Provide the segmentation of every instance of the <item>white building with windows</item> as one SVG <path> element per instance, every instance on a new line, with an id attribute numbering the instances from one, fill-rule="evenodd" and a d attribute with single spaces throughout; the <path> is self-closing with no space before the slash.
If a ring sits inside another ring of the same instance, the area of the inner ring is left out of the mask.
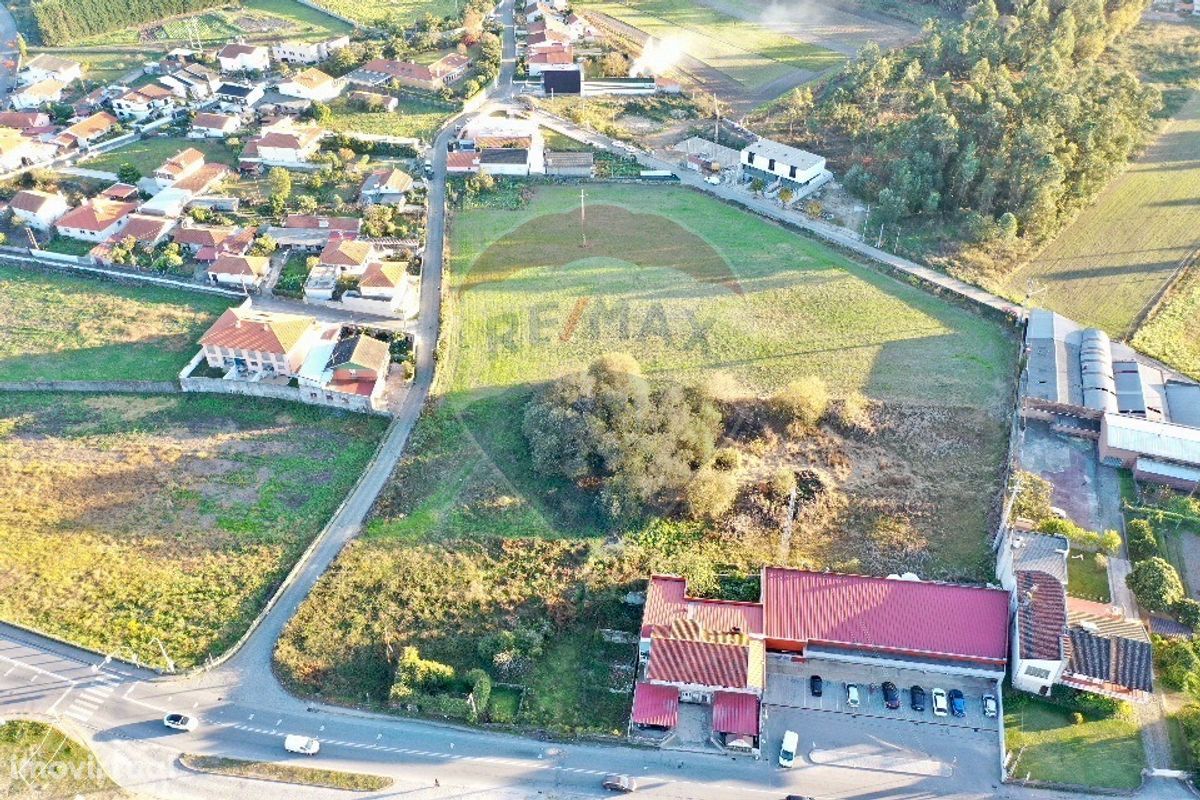
<path id="1" fill-rule="evenodd" d="M 767 139 L 759 139 L 742 149 L 740 162 L 744 173 L 752 177 L 762 177 L 770 183 L 778 178 L 798 186 L 809 184 L 826 172 L 826 159 L 821 156 Z"/>

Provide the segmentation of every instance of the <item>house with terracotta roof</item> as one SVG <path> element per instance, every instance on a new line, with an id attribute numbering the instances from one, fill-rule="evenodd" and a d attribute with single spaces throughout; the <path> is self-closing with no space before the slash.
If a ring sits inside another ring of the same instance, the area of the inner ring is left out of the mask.
<path id="1" fill-rule="evenodd" d="M 571 69 L 575 67 L 575 60 L 573 52 L 570 48 L 556 48 L 542 50 L 532 53 L 527 60 L 527 68 L 530 75 L 539 77 L 543 72 L 552 70 Z"/>
<path id="2" fill-rule="evenodd" d="M 251 71 L 266 72 L 270 67 L 270 53 L 267 47 L 234 42 L 226 45 L 218 51 L 217 56 L 221 71 L 225 73 L 244 71 Z"/>
<path id="3" fill-rule="evenodd" d="M 408 287 L 406 265 L 401 262 L 372 262 L 363 272 L 359 279 L 358 291 L 363 299 L 385 301 L 393 305 L 402 298 Z"/>
<path id="4" fill-rule="evenodd" d="M 19 220 L 30 227 L 47 232 L 53 224 L 65 214 L 70 208 L 64 196 L 59 192 L 49 192 L 33 189 L 19 191 L 9 202 L 9 207 L 15 220 Z"/>
<path id="5" fill-rule="evenodd" d="M 0 111 L 0 127 L 6 127 L 15 129 L 26 135 L 35 135 L 54 130 L 49 115 L 39 111 Z"/>
<path id="6" fill-rule="evenodd" d="M 258 288 L 270 271 L 270 259 L 266 256 L 220 255 L 206 270 L 208 280 L 215 284 L 243 288 Z"/>
<path id="7" fill-rule="evenodd" d="M 290 118 L 285 118 L 262 129 L 260 135 L 248 141 L 239 158 L 239 162 L 243 167 L 247 165 L 292 166 L 307 164 L 319 149 L 321 140 L 327 135 L 327 130 L 314 125 L 298 123 Z"/>
<path id="8" fill-rule="evenodd" d="M 119 125 L 117 117 L 105 111 L 99 111 L 75 123 L 62 131 L 55 140 L 56 144 L 67 149 L 78 147 L 84 147 L 102 138 Z"/>
<path id="9" fill-rule="evenodd" d="M 61 236 L 99 243 L 110 239 L 121 230 L 130 214 L 139 209 L 136 203 L 123 202 L 96 197 L 73 209 L 57 220 L 54 226 Z"/>
<path id="10" fill-rule="evenodd" d="M 154 170 L 153 177 L 159 188 L 165 188 L 172 185 L 177 181 L 194 173 L 205 165 L 205 155 L 199 150 L 190 147 L 182 150 L 170 157 Z"/>
<path id="11" fill-rule="evenodd" d="M 83 71 L 82 63 L 47 53 L 43 53 L 34 56 L 25 62 L 18 77 L 22 84 L 29 85 L 50 79 L 55 80 L 65 85 L 77 80 L 81 79 Z"/>
<path id="12" fill-rule="evenodd" d="M 429 65 L 385 59 L 372 59 L 345 76 L 348 82 L 371 87 L 394 83 L 398 85 L 434 91 L 439 90 L 460 80 L 465 76 L 470 64 L 470 57 L 457 53 L 448 53 Z"/>
<path id="13" fill-rule="evenodd" d="M 236 233 L 237 229 L 231 226 L 210 226 L 190 225 L 186 223 L 175 230 L 173 240 L 193 254 L 205 248 L 210 248 L 214 249 Z"/>
<path id="14" fill-rule="evenodd" d="M 132 245 L 142 252 L 149 251 L 166 238 L 177 223 L 172 219 L 135 213 L 129 215 L 120 230 L 108 239 L 96 245 L 89 253 L 93 261 L 107 266 L 116 263 L 113 257 L 115 248 Z"/>
<path id="15" fill-rule="evenodd" d="M 630 730 L 675 728 L 682 704 L 710 705 L 713 732 L 727 748 L 758 751 L 762 700 L 774 673 L 786 684 L 788 668 L 799 659 L 819 674 L 821 661 L 907 668 L 1000 681 L 1007 665 L 1010 594 L 1005 590 L 946 583 L 763 567 L 759 602 L 744 602 L 689 597 L 685 579 L 655 574 L 649 581 L 643 615 Z"/>
<path id="16" fill-rule="evenodd" d="M 372 408 L 382 408 L 385 404 L 383 397 L 386 389 L 386 381 L 391 362 L 389 346 L 386 342 L 361 333 L 350 333 L 342 330 L 332 334 L 323 334 L 311 349 L 297 377 L 301 390 L 325 392 L 327 401 L 339 396 L 364 398 Z"/>
<path id="17" fill-rule="evenodd" d="M 367 176 L 360 188 L 359 200 L 362 205 L 376 204 L 403 205 L 406 200 L 406 194 L 412 189 L 413 179 L 408 173 L 396 168 L 375 169 Z"/>
<path id="18" fill-rule="evenodd" d="M 154 84 L 149 84 L 138 88 L 129 90 L 112 101 L 113 109 L 121 119 L 140 121 L 162 112 L 174 105 L 175 97 L 167 88 Z"/>
<path id="19" fill-rule="evenodd" d="M 219 138 L 227 136 L 239 130 L 241 126 L 241 119 L 236 115 L 211 112 L 199 112 L 194 117 L 189 135 L 198 138 Z"/>
<path id="20" fill-rule="evenodd" d="M 462 174 L 477 173 L 480 168 L 480 152 L 473 150 L 469 151 L 463 150 L 448 152 L 446 169 L 447 173 Z"/>
<path id="21" fill-rule="evenodd" d="M 1011 683 L 1017 689 L 1046 697 L 1056 684 L 1138 703 L 1150 699 L 1152 688 L 1152 661 L 1148 631 L 1140 620 L 1126 618 L 1121 608 L 1067 596 L 1070 544 L 1063 536 L 1009 530 L 1002 536 L 997 552 L 997 574 L 1003 586 L 1012 592 Z"/>
<path id="22" fill-rule="evenodd" d="M 291 78 L 279 84 L 278 91 L 285 96 L 317 101 L 327 101 L 337 96 L 342 88 L 342 82 L 325 73 L 318 69 L 310 67 L 294 74 Z"/>
<path id="23" fill-rule="evenodd" d="M 137 187 L 133 185 L 120 182 L 117 182 L 101 191 L 99 196 L 114 200 L 133 202 L 139 198 L 140 194 Z"/>
<path id="24" fill-rule="evenodd" d="M 46 78 L 27 86 L 11 95 L 11 104 L 14 109 L 21 110 L 36 109 L 52 103 L 56 103 L 61 101 L 66 84 L 53 78 Z"/>
<path id="25" fill-rule="evenodd" d="M 248 302 L 238 307 L 227 309 L 200 338 L 201 348 L 208 365 L 215 369 L 236 369 L 259 373 L 268 373 L 294 377 L 298 372 L 319 332 L 316 321 L 310 316 L 262 311 L 253 308 Z"/>
<path id="26" fill-rule="evenodd" d="M 360 276 L 372 262 L 379 260 L 379 256 L 371 242 L 353 239 L 339 239 L 330 242 L 324 247 L 319 257 L 319 264 L 337 269 L 340 274 Z"/>

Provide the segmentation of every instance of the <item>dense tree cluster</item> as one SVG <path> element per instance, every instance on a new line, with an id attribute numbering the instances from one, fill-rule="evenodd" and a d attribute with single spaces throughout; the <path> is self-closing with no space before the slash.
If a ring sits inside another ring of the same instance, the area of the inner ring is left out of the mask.
<path id="1" fill-rule="evenodd" d="M 699 392 L 672 385 L 652 387 L 629 354 L 609 354 L 598 359 L 585 372 L 569 375 L 554 382 L 530 402 L 525 411 L 523 429 L 530 446 L 535 468 L 542 474 L 560 476 L 584 485 L 597 486 L 604 511 L 615 520 L 637 517 L 648 504 L 674 502 L 700 467 L 710 460 L 719 431 L 720 414 L 713 403 Z"/>
<path id="2" fill-rule="evenodd" d="M 95 34 L 125 28 L 129 26 L 223 5 L 226 0 L 41 0 L 32 4 L 31 8 L 43 43 L 48 46 L 57 46 Z"/>
<path id="3" fill-rule="evenodd" d="M 833 136 L 851 141 L 853 165 L 845 176 L 847 187 L 873 202 L 872 219 L 876 227 L 915 217 L 946 218 L 961 224 L 974 242 L 1019 236 L 1036 243 L 1058 230 L 1070 213 L 1090 200 L 1143 141 L 1161 101 L 1157 89 L 1143 86 L 1133 74 L 1098 60 L 1110 41 L 1135 25 L 1144 5 L 1143 0 L 1019 0 L 1002 15 L 994 0 L 982 0 L 958 23 L 929 22 L 925 39 L 911 47 L 886 53 L 870 44 L 818 98 L 814 114 L 804 117 L 811 137 Z M 789 103 L 802 109 L 813 101 L 800 96 L 787 98 L 782 109 L 790 121 Z"/>

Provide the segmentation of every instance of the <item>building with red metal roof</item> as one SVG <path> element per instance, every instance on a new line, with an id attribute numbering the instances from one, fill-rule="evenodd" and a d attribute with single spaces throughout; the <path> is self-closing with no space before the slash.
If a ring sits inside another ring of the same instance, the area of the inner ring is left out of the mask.
<path id="1" fill-rule="evenodd" d="M 904 666 L 1000 680 L 1007 665 L 1010 597 L 1007 590 L 946 583 L 767 567 L 762 570 L 760 602 L 745 602 L 689 597 L 685 578 L 654 574 L 648 584 L 641 628 L 640 658 L 631 731 L 670 729 L 677 723 L 680 702 L 711 705 L 712 732 L 724 738 L 725 746 L 757 751 L 762 697 L 771 675 L 771 659 L 816 661 L 823 658 L 844 662 Z"/>

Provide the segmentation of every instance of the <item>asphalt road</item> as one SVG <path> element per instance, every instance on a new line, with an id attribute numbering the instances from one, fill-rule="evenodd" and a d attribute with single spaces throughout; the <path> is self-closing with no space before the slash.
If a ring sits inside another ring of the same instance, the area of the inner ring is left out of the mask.
<path id="1" fill-rule="evenodd" d="M 0 5 L 0 96 L 7 98 L 7 89 L 15 83 L 15 68 L 18 57 L 17 40 L 17 32 L 15 20 L 5 5 Z M 12 68 L 3 66 L 12 61 Z"/>

